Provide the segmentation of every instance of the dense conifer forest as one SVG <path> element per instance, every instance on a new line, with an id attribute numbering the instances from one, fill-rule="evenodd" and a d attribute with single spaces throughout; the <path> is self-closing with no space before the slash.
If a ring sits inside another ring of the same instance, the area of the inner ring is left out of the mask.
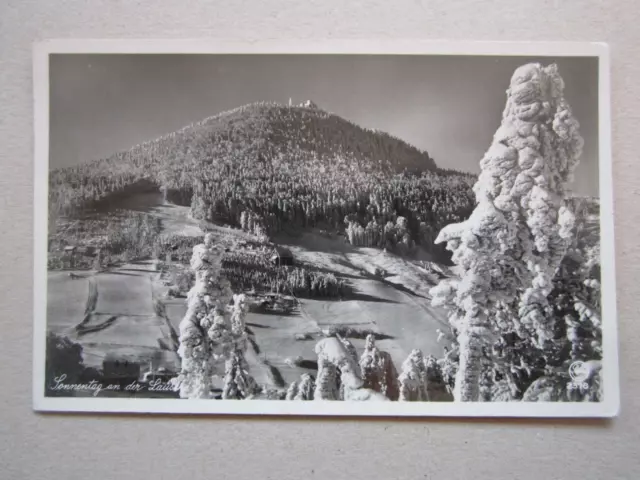
<path id="1" fill-rule="evenodd" d="M 429 155 L 386 133 L 366 129 L 312 106 L 289 106 L 261 103 L 245 106 L 207 119 L 159 139 L 142 144 L 108 158 L 70 168 L 52 170 L 50 177 L 50 202 L 52 215 L 72 216 L 104 205 L 118 196 L 153 189 L 162 189 L 167 201 L 190 206 L 194 218 L 212 221 L 221 221 L 255 233 L 271 235 L 287 228 L 320 227 L 347 231 L 350 243 L 363 246 L 392 247 L 400 243 L 408 247 L 419 244 L 430 250 L 438 232 L 443 226 L 466 218 L 473 207 L 472 184 L 475 176 L 439 169 Z"/>

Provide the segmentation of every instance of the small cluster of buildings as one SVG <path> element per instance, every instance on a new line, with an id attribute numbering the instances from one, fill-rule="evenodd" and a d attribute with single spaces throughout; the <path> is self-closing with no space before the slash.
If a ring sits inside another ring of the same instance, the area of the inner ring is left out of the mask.
<path id="1" fill-rule="evenodd" d="M 99 247 L 91 246 L 81 246 L 69 245 L 64 247 L 62 255 L 63 268 L 67 268 L 71 269 L 74 268 L 80 264 L 87 263 L 87 261 L 95 261 L 96 258 L 100 258 L 101 252 Z"/>

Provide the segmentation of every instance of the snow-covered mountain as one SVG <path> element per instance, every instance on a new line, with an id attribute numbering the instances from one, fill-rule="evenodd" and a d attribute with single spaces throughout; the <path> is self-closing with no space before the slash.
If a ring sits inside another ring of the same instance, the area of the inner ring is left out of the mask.
<path id="1" fill-rule="evenodd" d="M 321 174 L 324 169 L 340 168 L 350 172 L 365 171 L 400 172 L 406 169 L 416 172 L 435 170 L 437 165 L 427 152 L 422 151 L 397 138 L 383 132 L 363 128 L 337 115 L 326 112 L 310 101 L 296 106 L 288 106 L 271 103 L 254 103 L 210 117 L 171 133 L 100 160 L 74 167 L 51 171 L 51 201 L 66 210 L 80 207 L 113 193 L 117 193 L 144 179 L 158 185 L 190 194 L 195 181 L 202 178 L 202 172 L 208 170 L 209 177 L 224 175 L 232 168 L 249 172 L 266 163 L 271 164 L 273 171 L 278 172 L 289 167 L 293 163 L 304 163 L 309 169 L 309 175 Z"/>

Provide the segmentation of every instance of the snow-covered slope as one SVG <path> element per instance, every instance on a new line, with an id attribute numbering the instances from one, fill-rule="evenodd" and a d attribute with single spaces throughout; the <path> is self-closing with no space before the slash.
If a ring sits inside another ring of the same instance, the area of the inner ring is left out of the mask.
<path id="1" fill-rule="evenodd" d="M 323 166 L 328 169 L 343 166 L 346 171 L 356 172 L 360 169 L 397 172 L 407 169 L 417 171 L 436 170 L 435 162 L 428 154 L 387 133 L 363 128 L 337 115 L 329 113 L 313 105 L 288 106 L 272 103 L 254 103 L 213 116 L 156 139 L 134 146 L 130 150 L 117 153 L 107 158 L 69 168 L 52 171 L 50 176 L 51 200 L 63 209 L 78 207 L 120 191 L 143 180 L 150 180 L 157 185 L 176 190 L 189 199 L 196 179 L 228 175 L 230 168 L 251 169 L 266 162 L 273 163 L 277 170 L 302 162 L 319 170 L 308 174 L 319 174 Z M 82 183 L 83 188 L 75 188 Z"/>

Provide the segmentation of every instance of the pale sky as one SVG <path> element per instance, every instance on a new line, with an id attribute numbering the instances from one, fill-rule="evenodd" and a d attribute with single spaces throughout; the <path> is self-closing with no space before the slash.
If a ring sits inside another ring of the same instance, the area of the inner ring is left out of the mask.
<path id="1" fill-rule="evenodd" d="M 596 58 L 467 57 L 457 56 L 283 55 L 67 55 L 52 55 L 50 67 L 50 164 L 52 168 L 74 165 L 108 156 L 223 111 L 256 101 L 288 102 L 290 97 L 297 103 L 310 99 L 323 109 L 337 114 L 362 126 L 386 131 L 428 152 L 440 167 L 475 172 L 499 124 L 511 75 L 518 66 L 533 61 L 557 64 L 566 85 L 565 94 L 579 122 L 585 142 L 583 157 L 577 171 L 574 189 L 579 194 L 598 195 L 598 87 Z"/>

